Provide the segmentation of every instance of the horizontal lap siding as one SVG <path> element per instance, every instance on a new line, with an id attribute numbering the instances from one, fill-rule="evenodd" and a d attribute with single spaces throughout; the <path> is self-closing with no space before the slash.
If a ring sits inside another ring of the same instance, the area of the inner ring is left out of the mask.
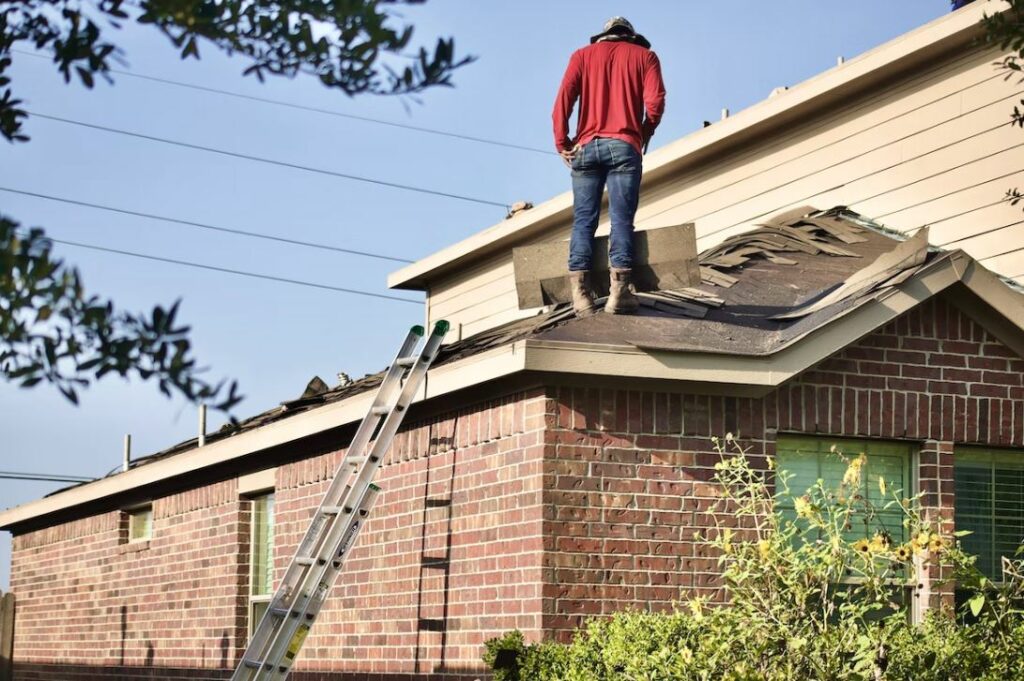
<path id="1" fill-rule="evenodd" d="M 689 222 L 696 223 L 699 249 L 709 248 L 728 236 L 747 230 L 758 220 L 799 205 L 846 205 L 895 229 L 907 231 L 933 223 L 932 243 L 960 240 L 954 245 L 981 259 L 1002 252 L 992 244 L 1024 244 L 1021 210 L 1000 201 L 1007 188 L 1024 185 L 1024 134 L 1009 124 L 1009 114 L 1022 93 L 1019 83 L 1005 80 L 992 64 L 1000 57 L 997 51 L 975 51 L 945 62 L 771 136 L 765 142 L 680 173 L 674 181 L 644 192 L 636 219 L 639 230 Z M 518 310 L 510 252 L 495 258 L 485 267 L 434 285 L 428 302 L 431 319 L 444 317 L 461 324 L 463 337 L 536 312 Z M 987 266 L 1004 275 L 1024 274 L 1024 252 L 984 260 Z M 535 239 L 541 241 L 569 238 L 569 224 Z M 1007 225 L 995 239 L 970 235 Z M 605 219 L 598 233 L 608 232 Z"/>

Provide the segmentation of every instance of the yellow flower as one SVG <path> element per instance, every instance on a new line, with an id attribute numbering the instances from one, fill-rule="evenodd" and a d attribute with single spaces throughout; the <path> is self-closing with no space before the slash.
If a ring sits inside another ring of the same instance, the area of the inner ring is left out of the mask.
<path id="1" fill-rule="evenodd" d="M 722 537 L 723 551 L 727 554 L 731 554 L 733 548 L 731 542 L 732 534 L 732 530 L 729 528 L 725 528 L 723 532 Z"/>
<path id="2" fill-rule="evenodd" d="M 689 602 L 689 606 L 694 620 L 700 622 L 703 618 L 703 612 L 702 601 L 698 599 L 694 599 Z"/>
<path id="3" fill-rule="evenodd" d="M 866 455 L 862 453 L 856 458 L 851 460 L 845 473 L 843 479 L 843 485 L 851 487 L 859 487 L 860 484 L 862 468 L 866 460 Z"/>
<path id="4" fill-rule="evenodd" d="M 879 475 L 878 482 L 879 490 L 882 497 L 886 496 L 887 489 L 885 479 Z"/>
<path id="5" fill-rule="evenodd" d="M 871 543 L 866 539 L 860 539 L 853 544 L 853 549 L 859 554 L 865 555 L 869 555 L 872 551 Z"/>
<path id="6" fill-rule="evenodd" d="M 896 548 L 894 552 L 895 559 L 901 562 L 906 562 L 910 560 L 913 554 L 913 552 L 910 546 L 905 544 Z"/>
<path id="7" fill-rule="evenodd" d="M 932 535 L 928 530 L 921 530 L 913 535 L 912 540 L 915 546 L 915 548 L 923 550 L 928 548 Z"/>
<path id="8" fill-rule="evenodd" d="M 794 499 L 794 504 L 797 515 L 803 518 L 809 518 L 811 514 L 811 503 L 806 495 Z"/>
<path id="9" fill-rule="evenodd" d="M 767 560 L 770 556 L 771 552 L 771 543 L 767 540 L 763 539 L 758 542 L 758 549 L 760 556 L 763 560 Z"/>
<path id="10" fill-rule="evenodd" d="M 888 548 L 890 543 L 888 538 L 880 533 L 876 533 L 870 541 L 870 548 L 872 553 L 879 553 L 884 551 Z"/>
<path id="11" fill-rule="evenodd" d="M 933 535 L 928 544 L 928 547 L 931 552 L 937 554 L 942 552 L 945 548 L 945 542 L 943 538 L 938 535 Z"/>

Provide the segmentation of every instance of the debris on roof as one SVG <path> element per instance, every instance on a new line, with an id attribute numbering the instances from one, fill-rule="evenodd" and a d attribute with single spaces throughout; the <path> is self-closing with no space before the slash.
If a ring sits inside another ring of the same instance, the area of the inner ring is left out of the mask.
<path id="1" fill-rule="evenodd" d="M 505 219 L 510 219 L 520 212 L 531 209 L 535 206 L 532 203 L 527 201 L 517 201 L 510 206 Z"/>
<path id="2" fill-rule="evenodd" d="M 896 285 L 908 279 L 926 259 L 928 251 L 928 228 L 924 227 L 908 240 L 900 243 L 891 251 L 881 254 L 875 261 L 846 279 L 843 284 L 820 299 L 786 313 L 775 315 L 771 319 L 791 319 L 804 316 L 823 309 L 845 298 L 865 295 L 876 289 Z"/>

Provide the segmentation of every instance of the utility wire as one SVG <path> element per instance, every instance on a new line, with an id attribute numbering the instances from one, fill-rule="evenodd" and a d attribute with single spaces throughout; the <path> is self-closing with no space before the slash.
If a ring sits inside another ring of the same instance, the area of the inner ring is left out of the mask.
<path id="1" fill-rule="evenodd" d="M 55 475 L 36 473 L 15 472 L 7 471 L 0 471 L 0 479 L 26 480 L 59 482 L 89 482 L 95 480 L 95 478 L 79 476 L 61 475 Z"/>
<path id="2" fill-rule="evenodd" d="M 108 69 L 109 73 L 210 93 L 316 113 L 435 135 L 496 146 L 553 156 L 558 154 L 549 150 L 430 128 L 346 113 L 269 98 L 261 97 L 184 82 L 117 69 Z M 42 59 L 48 60 L 48 56 L 22 50 L 11 50 L 11 52 Z"/>
<path id="3" fill-rule="evenodd" d="M 147 213 L 87 202 L 23 190 L 0 186 L 0 191 L 108 211 L 121 214 L 140 217 L 248 237 L 268 240 L 319 249 L 403 263 L 412 263 L 412 260 L 375 253 L 343 248 L 319 243 L 286 238 L 263 233 L 253 232 Z"/>
<path id="4" fill-rule="evenodd" d="M 294 169 L 361 182 L 419 193 L 433 195 L 485 205 L 496 206 L 508 209 L 508 204 L 469 196 L 439 191 L 351 174 L 245 154 L 138 133 L 35 112 L 27 111 L 29 115 L 48 120 L 132 137 L 215 154 Z"/>
<path id="5" fill-rule="evenodd" d="M 360 290 L 345 288 L 264 274 L 238 270 L 174 259 L 71 241 L 53 238 L 46 235 L 46 240 L 64 245 L 144 259 L 154 261 L 242 276 L 273 281 L 320 289 L 416 304 L 421 302 L 412 299 Z"/>

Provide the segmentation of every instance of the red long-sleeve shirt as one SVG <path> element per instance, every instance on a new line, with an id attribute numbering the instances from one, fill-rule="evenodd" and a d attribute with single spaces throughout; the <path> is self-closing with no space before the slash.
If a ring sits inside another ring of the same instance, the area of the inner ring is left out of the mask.
<path id="1" fill-rule="evenodd" d="M 658 58 L 653 51 L 627 41 L 602 41 L 577 50 L 571 57 L 556 99 L 552 115 L 556 150 L 570 149 L 576 144 L 582 145 L 596 137 L 616 138 L 630 143 L 641 152 L 646 137 L 650 136 L 660 121 L 664 110 L 665 91 Z M 580 102 L 575 139 L 569 136 L 568 119 L 578 98 Z"/>

